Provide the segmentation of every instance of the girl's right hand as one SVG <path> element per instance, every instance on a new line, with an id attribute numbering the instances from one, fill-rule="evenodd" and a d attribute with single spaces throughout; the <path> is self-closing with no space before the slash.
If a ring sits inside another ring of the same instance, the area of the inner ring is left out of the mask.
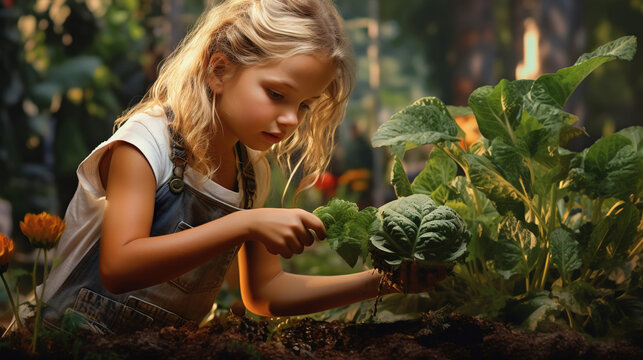
<path id="1" fill-rule="evenodd" d="M 261 242 L 270 254 L 279 255 L 285 258 L 289 258 L 294 254 L 299 254 L 304 251 L 304 247 L 312 245 L 314 241 L 314 237 L 308 229 L 314 231 L 318 239 L 324 239 L 326 235 L 325 228 L 321 220 L 311 213 L 301 209 L 260 208 L 241 211 L 233 214 L 242 216 L 247 225 L 248 233 L 248 240 L 253 240 Z"/>

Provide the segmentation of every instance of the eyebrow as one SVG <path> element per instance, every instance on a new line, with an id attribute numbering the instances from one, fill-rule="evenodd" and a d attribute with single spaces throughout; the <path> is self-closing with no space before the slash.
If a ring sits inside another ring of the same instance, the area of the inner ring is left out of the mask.
<path id="1" fill-rule="evenodd" d="M 296 87 L 289 81 L 280 79 L 271 78 L 267 80 L 270 82 L 271 82 L 290 88 L 291 90 L 298 91 Z M 316 100 L 322 97 L 319 95 L 310 98 L 308 99 Z"/>

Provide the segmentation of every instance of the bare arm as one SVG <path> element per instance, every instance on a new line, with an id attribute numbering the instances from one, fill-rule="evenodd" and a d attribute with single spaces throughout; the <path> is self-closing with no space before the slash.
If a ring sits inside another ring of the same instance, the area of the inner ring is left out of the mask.
<path id="1" fill-rule="evenodd" d="M 380 276 L 372 271 L 366 271 L 353 274 L 333 276 L 311 276 L 294 274 L 283 272 L 278 256 L 270 254 L 260 242 L 249 241 L 244 244 L 239 253 L 239 265 L 241 292 L 244 303 L 250 311 L 263 316 L 285 316 L 311 313 L 345 305 L 377 296 Z M 392 289 L 385 289 L 387 294 Z"/>
<path id="2" fill-rule="evenodd" d="M 106 179 L 106 201 L 100 247 L 100 267 L 101 279 L 108 290 L 118 293 L 153 285 L 172 279 L 204 263 L 209 259 L 241 244 L 243 236 L 243 227 L 235 226 L 233 217 L 228 221 L 215 221 L 178 233 L 151 238 L 149 234 L 152 223 L 156 183 L 152 169 L 146 159 L 133 145 L 117 142 L 112 151 L 111 161 Z M 219 234 L 215 239 L 211 234 Z"/>
<path id="3" fill-rule="evenodd" d="M 287 316 L 313 313 L 376 297 L 378 294 L 382 275 L 374 269 L 352 274 L 329 276 L 313 276 L 288 273 L 283 271 L 278 256 L 268 252 L 261 242 L 247 241 L 242 247 L 238 255 L 241 293 L 245 305 L 250 311 L 263 316 Z M 400 268 L 400 277 L 405 284 L 398 284 L 393 286 L 383 285 L 381 289 L 381 295 L 397 292 L 407 291 L 411 293 L 425 291 L 447 276 L 444 267 L 439 267 L 424 278 L 419 276 L 417 266 Z"/>
<path id="4" fill-rule="evenodd" d="M 236 212 L 194 228 L 171 234 L 153 237 L 149 236 L 153 217 L 156 183 L 152 169 L 142 153 L 132 145 L 120 141 L 113 147 L 107 175 L 102 177 L 106 186 L 106 201 L 100 246 L 100 273 L 103 284 L 111 292 L 120 293 L 153 285 L 170 280 L 197 267 L 212 258 L 241 244 L 248 238 L 258 239 L 273 253 L 288 257 L 303 251 L 304 246 L 311 244 L 313 240 L 306 228 L 316 228 L 319 234 L 323 235 L 323 224 L 307 224 L 305 218 L 308 213 L 302 210 L 282 209 L 255 209 Z"/>

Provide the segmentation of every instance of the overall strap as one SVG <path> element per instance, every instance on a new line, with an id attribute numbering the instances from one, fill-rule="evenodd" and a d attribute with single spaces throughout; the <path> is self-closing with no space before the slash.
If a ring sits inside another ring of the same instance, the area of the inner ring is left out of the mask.
<path id="1" fill-rule="evenodd" d="M 170 159 L 173 164 L 173 168 L 171 177 L 169 181 L 170 190 L 177 194 L 183 191 L 184 187 L 184 183 L 183 179 L 185 168 L 187 164 L 187 153 L 184 147 L 182 137 L 174 131 L 171 125 L 168 125 L 170 136 L 171 146 Z M 256 186 L 254 169 L 249 159 L 247 149 L 239 142 L 235 143 L 236 164 L 238 173 L 241 174 L 243 185 L 244 195 L 243 193 L 244 208 L 248 209 L 252 207 L 256 192 Z M 169 108 L 165 108 L 166 115 L 170 124 L 174 119 L 174 112 Z"/>
<path id="2" fill-rule="evenodd" d="M 252 208 L 256 190 L 256 186 L 254 168 L 249 160 L 246 147 L 239 142 L 236 143 L 237 163 L 236 161 L 237 170 L 241 176 L 243 184 L 244 196 L 244 208 L 248 209 Z"/>

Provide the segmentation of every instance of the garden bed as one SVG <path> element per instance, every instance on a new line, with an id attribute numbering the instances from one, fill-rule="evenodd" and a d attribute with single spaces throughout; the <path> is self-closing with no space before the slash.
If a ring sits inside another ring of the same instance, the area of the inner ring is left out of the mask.
<path id="1" fill-rule="evenodd" d="M 1 358 L 81 358 L 146 359 L 301 359 L 467 359 L 471 358 L 496 359 L 637 359 L 643 358 L 643 350 L 634 340 L 601 341 L 588 339 L 568 329 L 552 325 L 545 331 L 528 332 L 514 329 L 506 324 L 458 314 L 443 315 L 435 312 L 422 314 L 420 319 L 389 323 L 355 324 L 332 321 L 318 321 L 308 318 L 271 321 L 232 316 L 216 319 L 211 326 L 199 328 L 193 323 L 179 328 L 167 327 L 108 337 L 82 333 L 65 341 L 49 341 L 49 350 L 38 357 L 29 356 L 27 352 L 15 350 L 15 338 L 12 348 L 0 348 Z"/>

